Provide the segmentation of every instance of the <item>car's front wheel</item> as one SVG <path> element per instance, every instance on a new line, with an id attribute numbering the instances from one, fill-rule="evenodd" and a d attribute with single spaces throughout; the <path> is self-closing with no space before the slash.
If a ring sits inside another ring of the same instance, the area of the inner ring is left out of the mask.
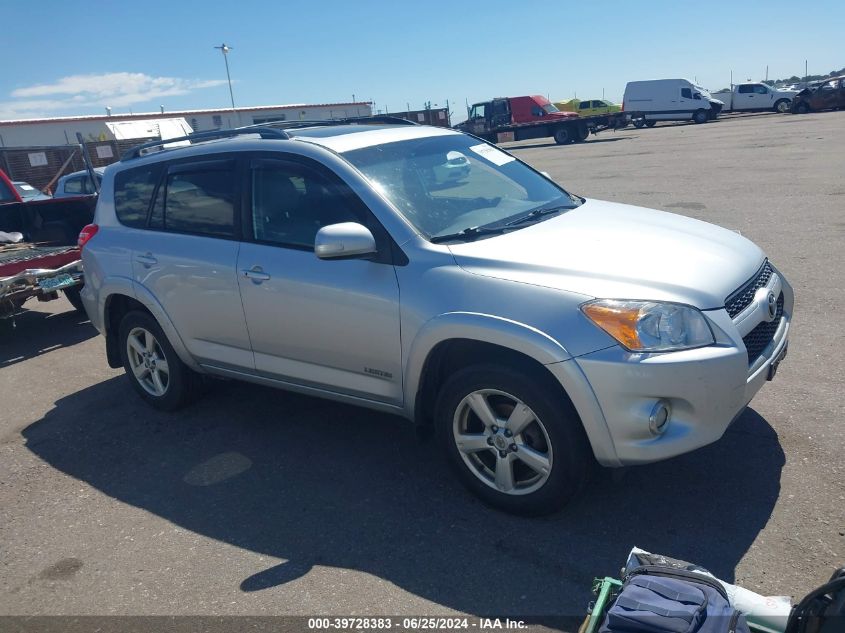
<path id="1" fill-rule="evenodd" d="M 134 311 L 126 314 L 120 323 L 119 334 L 120 349 L 125 371 L 132 385 L 142 398 L 154 407 L 163 410 L 174 410 L 191 401 L 198 393 L 201 385 L 202 377 L 188 367 L 181 361 L 156 320 L 148 312 Z"/>
<path id="2" fill-rule="evenodd" d="M 562 508 L 586 482 L 592 462 L 591 452 L 578 416 L 566 398 L 556 390 L 547 388 L 546 382 L 528 374 L 490 365 L 480 365 L 464 369 L 451 376 L 440 391 L 435 414 L 439 435 L 452 465 L 465 485 L 485 502 L 508 512 L 530 515 L 548 514 Z"/>

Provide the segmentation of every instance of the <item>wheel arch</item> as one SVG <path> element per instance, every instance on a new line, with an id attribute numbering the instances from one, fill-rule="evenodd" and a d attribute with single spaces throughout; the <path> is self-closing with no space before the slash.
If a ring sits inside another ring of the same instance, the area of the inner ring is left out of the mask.
<path id="1" fill-rule="evenodd" d="M 503 363 L 532 373 L 565 398 L 578 416 L 596 458 L 603 466 L 620 466 L 604 415 L 590 384 L 567 350 L 556 340 L 535 328 L 499 317 L 469 313 L 448 313 L 429 321 L 421 330 L 413 342 L 406 367 L 405 394 L 405 414 L 419 427 L 431 426 L 437 390 L 452 372 L 475 363 Z"/>
<path id="2" fill-rule="evenodd" d="M 120 321 L 127 312 L 138 310 L 148 313 L 157 321 L 177 355 L 187 366 L 196 371 L 202 371 L 185 346 L 175 327 L 162 306 L 148 290 L 133 281 L 125 280 L 124 283 L 115 284 L 108 293 L 99 293 L 103 296 L 102 317 L 103 328 L 106 339 L 106 349 L 109 366 L 117 368 L 122 366 L 118 337 Z"/>

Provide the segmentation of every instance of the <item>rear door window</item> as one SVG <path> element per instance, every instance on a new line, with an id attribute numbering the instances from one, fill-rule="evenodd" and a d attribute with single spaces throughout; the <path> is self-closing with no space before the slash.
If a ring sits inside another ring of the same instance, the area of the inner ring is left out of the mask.
<path id="1" fill-rule="evenodd" d="M 115 176 L 115 187 L 114 202 L 116 215 L 120 223 L 130 227 L 139 228 L 145 226 L 151 199 L 162 170 L 160 163 L 122 171 Z M 80 193 L 82 185 L 80 181 Z"/>
<path id="2" fill-rule="evenodd" d="M 235 238 L 235 203 L 236 175 L 234 161 L 213 161 L 206 164 L 178 165 L 170 167 L 164 186 L 161 225 L 165 230 L 226 238 Z M 155 222 L 159 223 L 159 218 L 155 217 Z"/>
<path id="3" fill-rule="evenodd" d="M 750 94 L 754 92 L 754 87 L 750 85 L 742 85 L 738 87 L 738 93 L 741 94 Z"/>

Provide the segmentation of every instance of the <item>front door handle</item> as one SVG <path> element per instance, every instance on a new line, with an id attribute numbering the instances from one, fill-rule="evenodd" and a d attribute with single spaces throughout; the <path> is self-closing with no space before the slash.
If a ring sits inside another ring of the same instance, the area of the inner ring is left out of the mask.
<path id="1" fill-rule="evenodd" d="M 255 283 L 260 283 L 268 280 L 272 277 L 269 274 L 265 273 L 261 267 L 256 265 L 250 269 L 246 269 L 242 270 L 242 274 L 247 278 L 251 279 Z"/>
<path id="2" fill-rule="evenodd" d="M 158 260 L 153 256 L 151 252 L 146 253 L 141 255 L 136 255 L 136 261 L 148 268 L 156 264 Z"/>

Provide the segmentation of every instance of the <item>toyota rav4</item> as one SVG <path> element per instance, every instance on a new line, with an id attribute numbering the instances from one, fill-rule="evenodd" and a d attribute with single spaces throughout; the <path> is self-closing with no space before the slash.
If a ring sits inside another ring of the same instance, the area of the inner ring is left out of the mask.
<path id="1" fill-rule="evenodd" d="M 154 407 L 171 411 L 199 395 L 203 375 L 240 379 L 398 414 L 418 425 L 432 427 L 463 483 L 486 502 L 508 511 L 535 514 L 559 509 L 583 485 L 594 462 L 611 467 L 663 460 L 718 440 L 785 357 L 793 305 L 792 287 L 756 245 L 733 231 L 665 212 L 581 198 L 498 147 L 454 130 L 377 120 L 303 123 L 191 135 L 174 147 L 149 144 L 132 150 L 105 173 L 95 219 L 80 235 L 86 281 L 81 296 L 93 324 L 104 334 L 109 365 L 123 366 L 135 391 Z M 449 176 L 459 157 L 461 178 Z"/>

